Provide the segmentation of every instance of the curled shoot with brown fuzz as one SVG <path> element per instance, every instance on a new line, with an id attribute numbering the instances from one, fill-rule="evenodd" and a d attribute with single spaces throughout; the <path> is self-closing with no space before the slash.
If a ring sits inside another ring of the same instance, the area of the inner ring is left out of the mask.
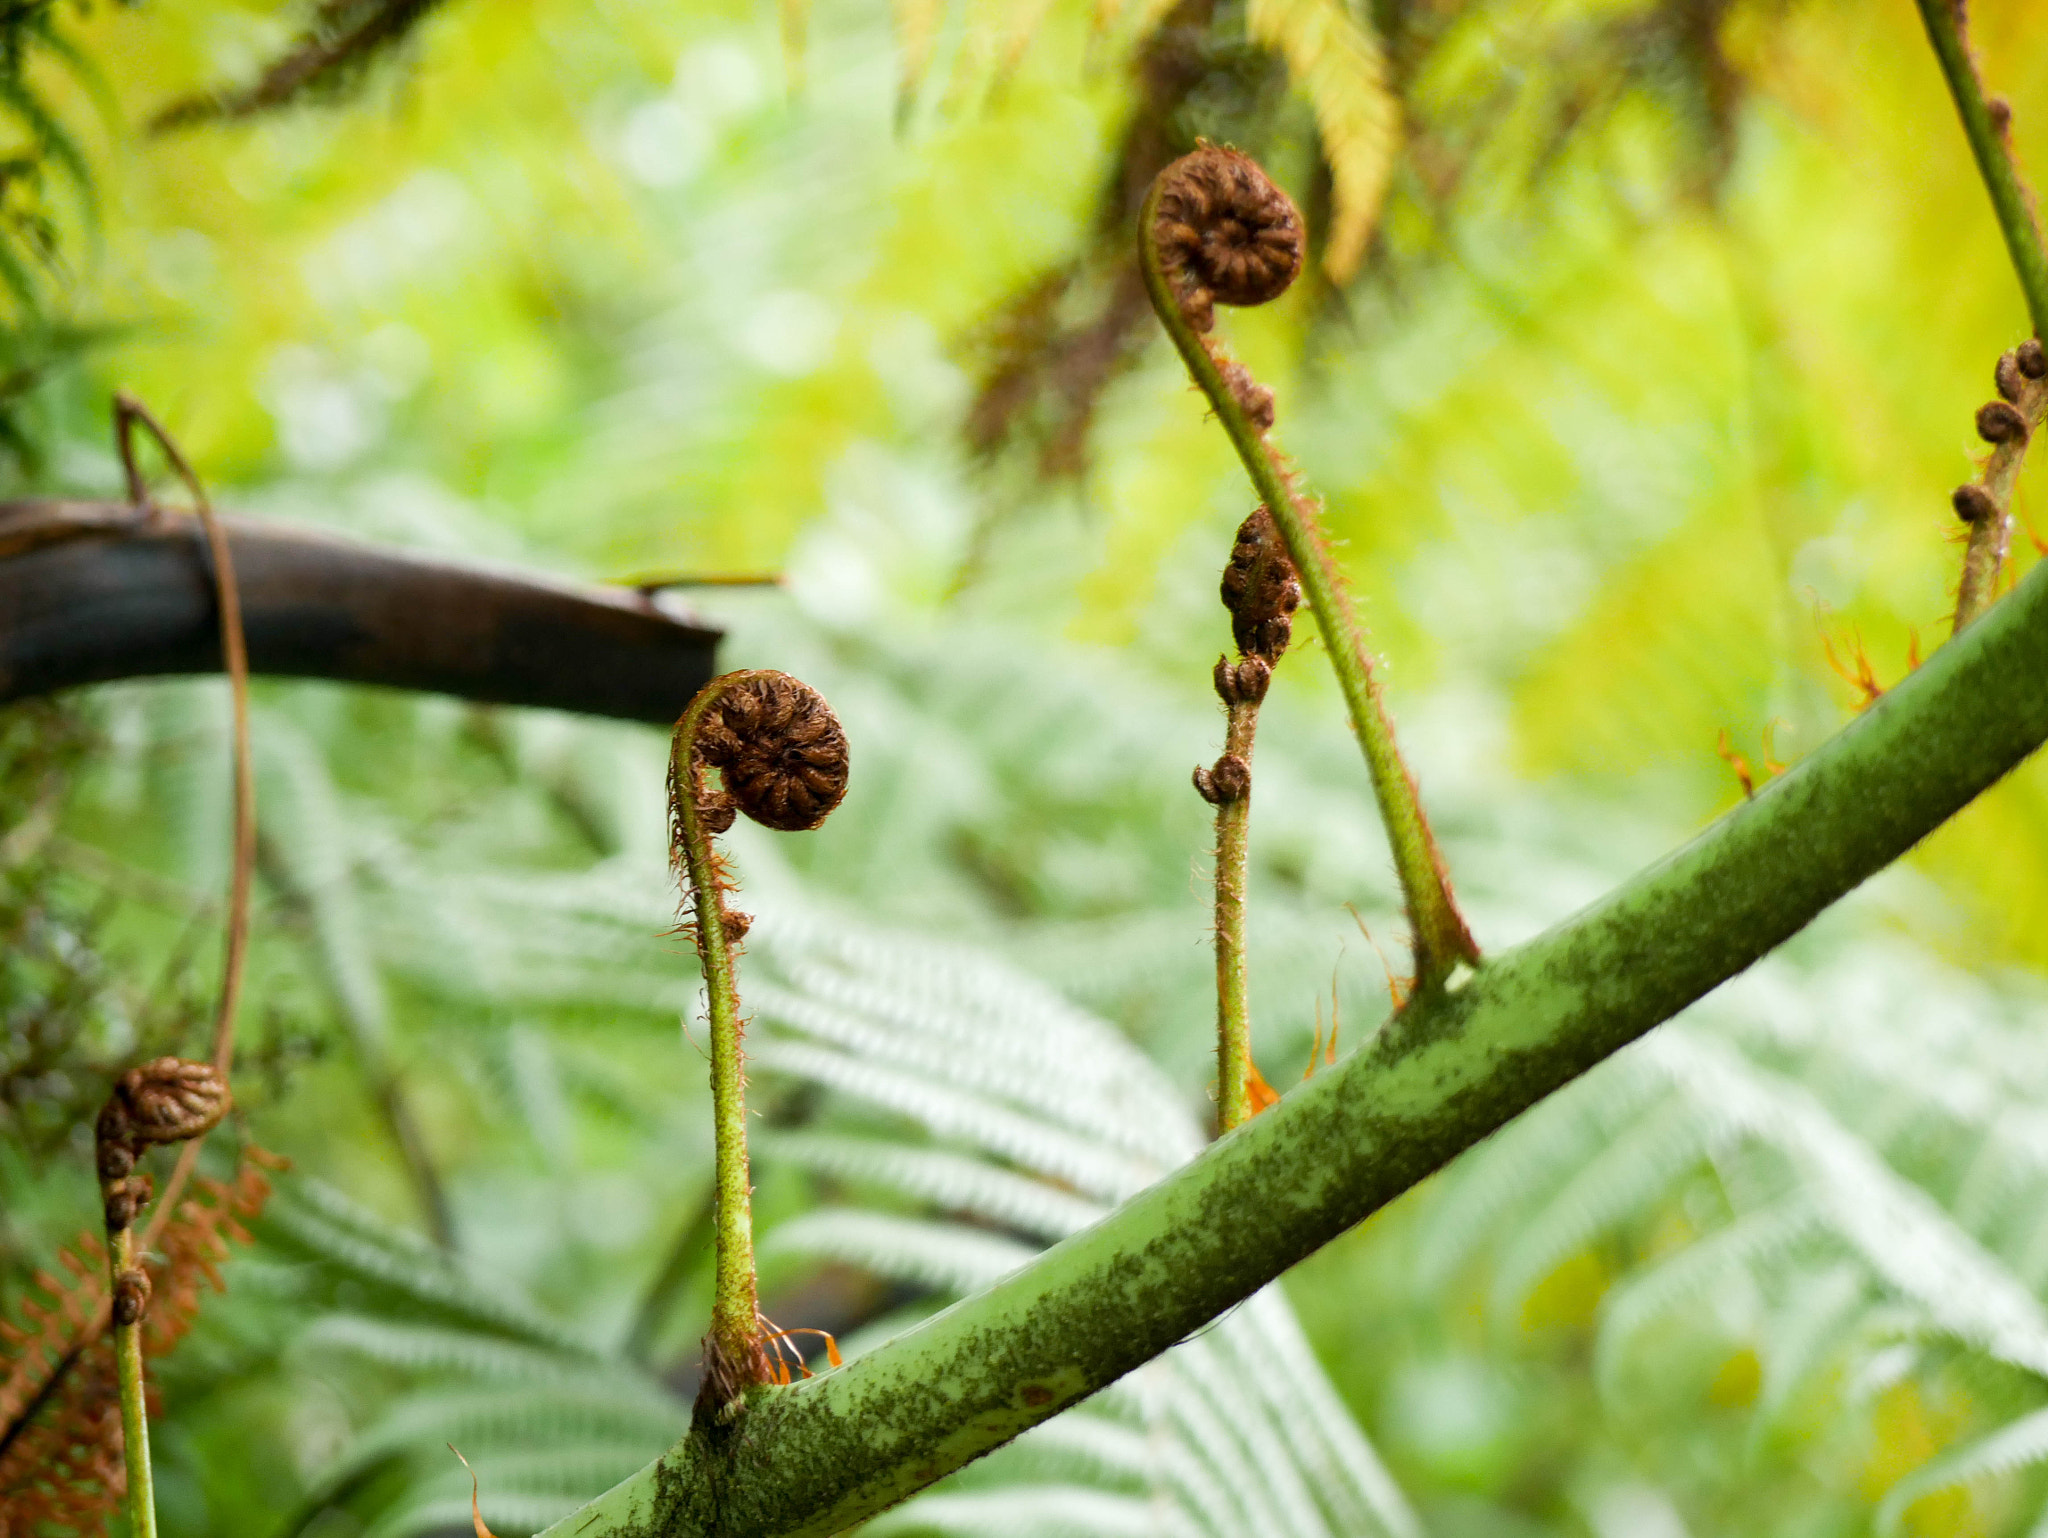
<path id="1" fill-rule="evenodd" d="M 848 748 L 843 729 L 820 694 L 785 673 L 756 669 L 714 678 L 693 700 L 674 729 L 669 776 L 671 855 L 690 912 L 685 924 L 694 939 L 706 984 L 715 1136 L 715 1284 L 711 1327 L 703 1342 L 704 1371 L 696 1408 L 699 1423 L 726 1426 L 743 1410 L 748 1392 L 779 1379 L 768 1348 L 776 1334 L 759 1313 L 751 1229 L 751 1190 L 746 1136 L 745 1075 L 734 957 L 750 921 L 727 905 L 732 879 L 711 841 L 741 814 L 781 832 L 816 829 L 844 797 L 848 775 Z M 716 769 L 722 784 L 714 789 L 707 777 Z"/>
<path id="2" fill-rule="evenodd" d="M 2048 414 L 2048 354 L 2038 339 L 2029 339 L 2000 358 L 1993 377 L 1999 397 L 1978 408 L 1976 432 L 1992 448 L 1978 479 L 1958 487 L 1952 497 L 1952 507 L 1967 528 L 1967 538 L 1952 633 L 1961 631 L 1992 602 L 2009 552 L 2013 524 L 2012 497 L 2031 436 Z"/>
<path id="3" fill-rule="evenodd" d="M 141 1327 L 150 1303 L 151 1284 L 135 1242 L 134 1221 L 152 1194 L 149 1178 L 136 1170 L 138 1159 L 152 1145 L 193 1142 L 217 1126 L 231 1105 L 226 1075 L 213 1065 L 164 1056 L 124 1073 L 96 1120 L 95 1153 L 106 1230 L 111 1315 L 120 1398 L 132 1538 L 154 1538 L 156 1530 L 145 1397 Z"/>
<path id="4" fill-rule="evenodd" d="M 1294 206 L 1248 155 L 1206 143 L 1158 173 L 1140 214 L 1141 263 L 1154 309 L 1230 439 L 1277 530 L 1325 642 L 1368 766 L 1378 807 L 1388 834 L 1412 934 L 1417 994 L 1440 989 L 1460 963 L 1477 963 L 1479 951 L 1452 897 L 1448 877 L 1413 780 L 1399 753 L 1360 621 L 1319 524 L 1317 506 L 1266 438 L 1275 420 L 1273 397 L 1242 364 L 1226 356 L 1212 339 L 1215 304 L 1259 304 L 1280 296 L 1302 265 L 1302 222 Z"/>
<path id="5" fill-rule="evenodd" d="M 1260 507 L 1240 525 L 1221 583 L 1221 598 L 1230 615 L 1239 661 L 1219 656 L 1213 672 L 1214 687 L 1226 710 L 1226 747 L 1213 766 L 1193 771 L 1196 791 L 1216 808 L 1215 931 L 1218 1008 L 1218 1129 L 1226 1133 L 1276 1098 L 1257 1072 L 1251 1056 L 1246 929 L 1246 887 L 1252 755 L 1259 708 L 1267 692 L 1273 670 L 1291 640 L 1292 616 L 1301 601 L 1300 583 L 1268 510 Z"/>

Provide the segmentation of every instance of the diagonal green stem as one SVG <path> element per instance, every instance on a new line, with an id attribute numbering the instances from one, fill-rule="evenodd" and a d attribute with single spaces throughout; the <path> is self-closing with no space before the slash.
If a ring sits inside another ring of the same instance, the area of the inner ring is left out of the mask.
<path id="1" fill-rule="evenodd" d="M 1986 188 L 2027 304 L 2035 335 L 2048 340 L 2048 261 L 2026 188 L 2022 185 L 2006 137 L 1995 123 L 1964 34 L 1960 0 L 1917 0 L 1924 25 L 1941 67 Z"/>
<path id="2" fill-rule="evenodd" d="M 1480 953 L 1451 896 L 1447 874 L 1412 777 L 1399 751 L 1355 606 L 1307 499 L 1295 491 L 1294 478 L 1231 392 L 1208 345 L 1184 318 L 1152 238 L 1161 187 L 1156 180 L 1139 217 L 1141 264 L 1154 309 L 1230 439 L 1257 492 L 1279 528 L 1321 632 L 1366 761 L 1379 810 L 1386 828 L 1412 929 L 1419 992 L 1439 986 L 1460 962 L 1477 962 Z"/>
<path id="3" fill-rule="evenodd" d="M 746 675 L 733 673 L 700 691 L 676 726 L 670 774 L 681 791 L 673 797 L 680 848 L 694 906 L 696 944 L 707 989 L 715 1147 L 714 1292 L 711 1339 L 728 1362 L 752 1363 L 759 1350 L 758 1298 L 751 1225 L 751 1187 L 747 1137 L 742 1031 L 731 949 L 724 921 L 724 880 L 715 858 L 700 799 L 695 751 L 696 734 L 707 714 L 717 705 L 730 681 Z"/>

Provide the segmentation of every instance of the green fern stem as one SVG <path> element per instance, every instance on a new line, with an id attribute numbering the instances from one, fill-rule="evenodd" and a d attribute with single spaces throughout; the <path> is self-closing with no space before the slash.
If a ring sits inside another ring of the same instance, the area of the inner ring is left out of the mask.
<path id="1" fill-rule="evenodd" d="M 1480 952 L 1452 897 L 1446 867 L 1423 810 L 1415 781 L 1400 753 L 1356 608 L 1319 526 L 1312 503 L 1297 490 L 1297 481 L 1225 382 L 1217 355 L 1183 315 L 1153 236 L 1163 182 L 1156 178 L 1138 218 L 1141 267 L 1154 310 L 1230 439 L 1256 491 L 1275 519 L 1319 628 L 1365 758 L 1378 807 L 1385 826 L 1412 929 L 1418 992 L 1439 987 L 1459 963 L 1477 964 Z"/>
<path id="2" fill-rule="evenodd" d="M 714 853 L 700 797 L 687 793 L 673 797 L 677 839 L 693 900 L 695 941 L 707 990 L 714 1123 L 715 1255 L 711 1340 L 726 1362 L 745 1369 L 761 1357 L 757 1281 L 752 1238 L 750 1165 L 747 1140 L 743 1032 L 724 902 L 726 880 Z M 693 763 L 698 729 L 740 674 L 728 674 L 702 690 L 677 724 L 672 772 L 687 789 L 694 781 Z"/>
<path id="3" fill-rule="evenodd" d="M 123 1430 L 130 1538 L 157 1538 L 142 1348 L 142 1327 L 140 1318 L 122 1322 L 117 1318 L 112 1325 Z M 108 1254 L 110 1287 L 118 1300 L 123 1275 L 134 1270 L 134 1231 L 131 1223 L 109 1234 Z"/>
<path id="4" fill-rule="evenodd" d="M 2044 254 L 2041 234 L 2006 140 L 2006 125 L 1994 120 L 1965 37 L 1961 0 L 1917 0 L 1923 22 L 1952 96 L 2022 288 L 2036 336 L 2048 339 L 2048 254 Z"/>
<path id="5" fill-rule="evenodd" d="M 1242 795 L 1218 802 L 1216 815 L 1215 940 L 1218 1010 L 1218 1131 L 1227 1133 L 1252 1115 L 1250 1100 L 1251 1056 L 1246 924 L 1247 911 L 1246 880 L 1251 792 L 1248 784 Z M 1229 704 L 1225 755 L 1251 765 L 1258 710 L 1258 704 L 1246 701 Z"/>

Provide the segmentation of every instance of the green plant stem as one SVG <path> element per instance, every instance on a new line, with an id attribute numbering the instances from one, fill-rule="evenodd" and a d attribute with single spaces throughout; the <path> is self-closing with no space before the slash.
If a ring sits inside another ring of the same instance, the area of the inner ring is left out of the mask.
<path id="1" fill-rule="evenodd" d="M 2048 739 L 2048 565 L 1811 755 L 1673 853 L 1540 937 L 1491 959 L 1463 983 L 1418 997 L 1364 1046 L 1100 1221 L 995 1285 L 829 1374 L 778 1393 L 750 1413 L 745 1458 L 730 1458 L 697 1429 L 657 1462 L 549 1529 L 550 1538 L 788 1538 L 835 1533 L 905 1497 L 1160 1354 L 1564 1084 L 1747 967 L 1922 839 Z"/>
<path id="2" fill-rule="evenodd" d="M 1923 22 L 1952 96 L 1986 188 L 2024 295 L 2036 337 L 2048 338 L 2048 255 L 2044 255 L 2041 235 L 2007 143 L 1995 124 L 1963 30 L 1958 0 L 1917 0 Z"/>
<path id="3" fill-rule="evenodd" d="M 138 1322 L 111 1325 L 122 1417 L 130 1538 L 157 1538 L 142 1349 L 142 1325 Z M 109 1235 L 108 1253 L 110 1293 L 122 1273 L 134 1266 L 134 1230 L 131 1223 Z"/>
<path id="4" fill-rule="evenodd" d="M 758 1295 L 751 1226 L 751 1199 L 741 1022 L 730 947 L 724 921 L 724 884 L 696 794 L 695 737 L 699 725 L 723 695 L 726 682 L 747 675 L 731 674 L 700 691 L 677 725 L 671 771 L 687 792 L 676 797 L 680 841 L 695 911 L 695 939 L 707 990 L 715 1144 L 714 1295 L 710 1335 L 715 1348 L 732 1364 L 752 1363 L 759 1350 Z"/>
<path id="5" fill-rule="evenodd" d="M 1220 804 L 1216 809 L 1215 938 L 1218 1013 L 1218 1131 L 1227 1133 L 1251 1116 L 1249 1080 L 1251 1069 L 1249 992 L 1246 935 L 1246 879 L 1251 792 Z M 1225 752 L 1251 764 L 1258 711 L 1257 704 L 1242 701 L 1229 705 Z"/>
<path id="6" fill-rule="evenodd" d="M 1183 317 L 1152 238 L 1161 186 L 1156 180 L 1139 215 L 1141 263 L 1153 307 L 1230 439 L 1256 491 L 1275 519 L 1321 633 L 1366 760 L 1413 932 L 1418 993 L 1440 987 L 1459 963 L 1477 963 L 1479 951 L 1452 898 L 1445 869 L 1412 777 L 1399 752 L 1357 612 L 1311 508 L 1261 430 L 1252 423 L 1227 386 L 1207 342 Z"/>

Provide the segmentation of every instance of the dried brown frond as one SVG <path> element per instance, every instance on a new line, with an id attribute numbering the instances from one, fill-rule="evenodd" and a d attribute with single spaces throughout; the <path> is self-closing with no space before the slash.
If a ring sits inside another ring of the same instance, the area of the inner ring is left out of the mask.
<path id="1" fill-rule="evenodd" d="M 222 85 L 172 102 L 157 113 L 150 122 L 151 132 L 165 132 L 209 122 L 251 117 L 317 98 L 340 96 L 361 82 L 371 65 L 406 42 L 441 0 L 321 0 L 307 28 L 249 85 Z"/>
<path id="2" fill-rule="evenodd" d="M 0 1320 L 0 1538 L 52 1538 L 61 1534 L 98 1534 L 125 1494 L 119 1395 L 108 1323 L 103 1245 L 87 1233 L 57 1257 L 69 1280 L 45 1271 L 17 1307 L 19 1322 Z M 252 1147 L 231 1182 L 200 1179 L 163 1230 L 158 1252 L 147 1265 L 153 1300 L 142 1325 L 145 1357 L 167 1355 L 191 1328 L 202 1304 L 201 1282 L 224 1289 L 220 1268 L 232 1242 L 249 1242 L 244 1222 L 259 1212 L 271 1189 L 262 1168 L 278 1166 L 276 1158 Z"/>

